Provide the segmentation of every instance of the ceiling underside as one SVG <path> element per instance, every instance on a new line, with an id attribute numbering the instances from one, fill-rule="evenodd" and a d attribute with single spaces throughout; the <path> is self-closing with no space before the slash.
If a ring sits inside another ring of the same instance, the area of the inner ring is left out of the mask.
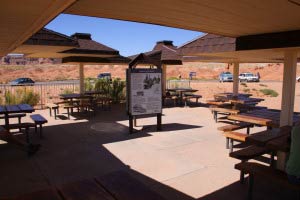
<path id="1" fill-rule="evenodd" d="M 108 18 L 117 19 L 155 24 L 193 30 L 235 37 L 239 36 L 266 33 L 287 31 L 300 29 L 300 6 L 290 1 L 300 1 L 298 0 L 248 0 L 182 0 L 109 0 L 79 0 L 63 12 L 63 13 Z"/>
<path id="2" fill-rule="evenodd" d="M 99 17 L 132 21 L 155 24 L 217 34 L 234 37 L 265 33 L 278 32 L 294 30 L 300 30 L 300 0 L 254 0 L 249 1 L 243 0 L 172 0 L 154 0 L 150 1 L 146 0 L 74 0 L 34 0 L 18 1 L 17 6 L 15 1 L 7 0 L 1 1 L 0 16 L 1 29 L 0 34 L 0 56 L 11 52 L 20 45 L 33 34 L 48 23 L 61 12 L 72 14 Z M 296 3 L 291 2 L 296 1 Z"/>

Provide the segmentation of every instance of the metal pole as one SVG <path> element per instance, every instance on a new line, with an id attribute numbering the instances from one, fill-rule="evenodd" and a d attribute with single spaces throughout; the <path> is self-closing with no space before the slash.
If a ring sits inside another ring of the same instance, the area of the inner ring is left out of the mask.
<path id="1" fill-rule="evenodd" d="M 239 63 L 237 62 L 235 62 L 233 68 L 233 96 L 238 96 L 239 84 Z"/>

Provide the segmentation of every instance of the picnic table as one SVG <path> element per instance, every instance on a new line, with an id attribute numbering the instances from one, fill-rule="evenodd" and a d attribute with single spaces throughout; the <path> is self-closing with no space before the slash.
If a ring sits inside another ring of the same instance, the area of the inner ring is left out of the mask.
<path id="1" fill-rule="evenodd" d="M 233 115 L 228 116 L 228 119 L 242 122 L 246 122 L 254 124 L 263 126 L 267 126 L 269 128 L 279 128 L 280 126 L 280 113 L 281 112 L 268 109 L 264 109 L 262 110 L 258 110 L 250 112 Z M 294 124 L 300 121 L 300 116 L 296 115 L 294 115 L 293 118 L 293 124 Z"/>
<path id="2" fill-rule="evenodd" d="M 60 98 L 66 100 L 81 99 L 89 99 L 93 98 L 92 95 L 88 94 L 83 94 L 73 93 L 71 94 L 62 94 L 61 93 Z"/>
<path id="3" fill-rule="evenodd" d="M 251 135 L 250 135 L 246 138 L 246 142 L 248 142 L 248 143 L 260 146 L 265 146 L 270 142 L 271 142 L 276 139 L 283 137 L 289 136 L 292 128 L 291 126 L 284 126 L 277 129 L 261 131 L 262 132 L 255 133 Z"/>
<path id="4" fill-rule="evenodd" d="M 34 112 L 34 108 L 28 104 L 19 104 L 17 105 L 8 105 L 0 106 L 0 114 L 4 114 L 5 124 L 5 128 L 8 129 L 9 125 L 9 114 L 22 113 L 30 113 Z"/>
<path id="5" fill-rule="evenodd" d="M 226 100 L 231 99 L 235 97 L 236 98 L 250 98 L 248 97 L 252 96 L 252 94 L 244 93 L 240 93 L 236 96 L 234 96 L 234 94 L 230 92 L 223 92 L 225 93 L 220 93 L 214 94 L 214 97 L 217 102 L 219 100 L 224 101 L 228 101 Z"/>
<path id="6" fill-rule="evenodd" d="M 271 162 L 273 166 L 274 157 L 275 154 L 277 154 L 277 169 L 284 170 L 284 168 L 286 160 L 286 153 L 290 151 L 289 150 L 290 145 L 288 141 L 288 139 L 290 136 L 291 131 L 292 127 L 290 126 L 284 126 L 277 129 L 270 130 L 264 131 L 251 135 L 246 138 L 246 142 L 250 144 L 267 147 L 269 150 L 273 152 Z"/>
<path id="7" fill-rule="evenodd" d="M 168 92 L 174 92 L 178 94 L 179 96 L 178 95 L 179 99 L 181 105 L 183 102 L 183 98 L 184 94 L 197 92 L 199 90 L 188 88 L 175 88 L 171 89 L 167 89 Z"/>

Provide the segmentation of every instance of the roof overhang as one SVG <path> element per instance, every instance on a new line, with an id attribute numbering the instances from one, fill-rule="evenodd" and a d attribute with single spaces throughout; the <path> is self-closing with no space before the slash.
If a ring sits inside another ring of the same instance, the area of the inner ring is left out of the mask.
<path id="1" fill-rule="evenodd" d="M 287 31 L 300 30 L 300 23 L 299 0 L 279 0 L 275 2 L 257 0 L 247 1 L 233 0 L 229 1 L 219 0 L 191 0 L 154 0 L 150 1 L 142 0 L 116 0 L 112 1 L 102 0 L 36 0 L 18 1 L 17 6 L 14 1 L 8 0 L 1 1 L 0 16 L 1 21 L 0 44 L 0 56 L 11 52 L 33 34 L 49 22 L 61 12 L 72 14 L 116 19 L 140 22 L 174 27 L 217 34 L 234 37 Z"/>
<path id="2" fill-rule="evenodd" d="M 43 27 L 50 21 L 72 4 L 77 0 L 33 0 L 19 1 L 17 2 L 9 0 L 1 0 L 0 17 L 1 21 L 0 42 L 0 56 L 3 56 L 13 51 L 31 36 Z"/>
<path id="3" fill-rule="evenodd" d="M 208 34 L 194 40 L 181 46 L 179 49 L 180 54 L 183 55 L 183 59 L 186 63 L 188 61 L 192 62 L 194 61 L 213 62 L 228 62 L 261 63 L 274 63 L 283 62 L 285 52 L 290 51 L 297 51 L 300 59 L 300 31 L 291 31 L 287 32 L 284 32 L 243 36 L 236 38 L 232 38 Z"/>
<path id="4" fill-rule="evenodd" d="M 69 56 L 71 57 L 66 57 L 62 58 L 62 63 L 76 64 L 77 63 L 93 64 L 109 64 L 124 65 L 128 65 L 128 64 L 131 60 L 127 58 L 122 56 L 108 57 L 107 58 L 101 57 L 95 57 L 77 56 Z"/>

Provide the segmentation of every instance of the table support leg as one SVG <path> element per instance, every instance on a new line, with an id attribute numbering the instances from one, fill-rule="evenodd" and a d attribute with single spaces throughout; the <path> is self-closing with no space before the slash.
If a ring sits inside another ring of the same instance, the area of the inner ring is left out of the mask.
<path id="1" fill-rule="evenodd" d="M 251 174 L 249 174 L 249 180 L 248 193 L 247 200 L 252 200 L 253 188 L 254 180 L 254 176 Z"/>

